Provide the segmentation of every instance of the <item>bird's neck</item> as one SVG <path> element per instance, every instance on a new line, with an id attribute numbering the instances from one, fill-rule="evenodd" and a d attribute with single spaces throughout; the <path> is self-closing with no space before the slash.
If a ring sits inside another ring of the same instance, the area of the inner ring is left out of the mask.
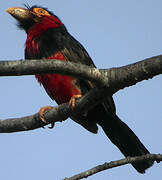
<path id="1" fill-rule="evenodd" d="M 43 58 L 41 57 L 42 55 L 40 54 L 43 54 L 45 58 L 45 53 L 44 53 L 40 51 L 46 51 L 50 48 L 48 47 L 51 46 L 53 46 L 53 51 L 54 49 L 55 45 L 51 43 L 55 43 L 54 40 L 52 36 L 53 36 L 53 33 L 49 33 L 48 32 L 48 31 L 53 30 L 58 31 L 56 30 L 65 26 L 57 19 L 53 19 L 56 17 L 50 16 L 43 18 L 40 23 L 37 23 L 28 30 L 26 44 L 25 42 L 26 49 L 26 53 L 32 55 L 30 56 L 34 56 L 30 58 Z M 46 52 L 48 56 L 51 52 Z M 51 41 L 52 39 L 53 39 L 53 41 Z M 47 36 L 47 32 L 48 34 Z"/>
<path id="2" fill-rule="evenodd" d="M 45 16 L 41 21 L 35 24 L 28 30 L 27 35 L 27 41 L 29 38 L 29 40 L 39 36 L 40 35 L 44 32 L 46 32 L 48 29 L 53 28 L 58 28 L 60 26 L 64 26 L 61 21 L 60 21 L 56 18 L 53 16 Z"/>

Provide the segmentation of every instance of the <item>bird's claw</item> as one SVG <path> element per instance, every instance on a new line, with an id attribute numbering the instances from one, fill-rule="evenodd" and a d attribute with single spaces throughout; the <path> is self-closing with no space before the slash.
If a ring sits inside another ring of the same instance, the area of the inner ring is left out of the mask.
<path id="1" fill-rule="evenodd" d="M 82 95 L 80 94 L 78 95 L 73 95 L 70 100 L 69 102 L 69 106 L 73 109 L 75 108 L 76 100 L 82 97 Z"/>
<path id="2" fill-rule="evenodd" d="M 42 122 L 47 123 L 44 116 L 45 112 L 52 109 L 54 107 L 50 106 L 47 106 L 40 108 L 39 113 L 38 113 L 40 118 Z M 54 122 L 52 122 L 51 125 L 52 126 L 48 128 L 51 129 L 54 127 Z"/>

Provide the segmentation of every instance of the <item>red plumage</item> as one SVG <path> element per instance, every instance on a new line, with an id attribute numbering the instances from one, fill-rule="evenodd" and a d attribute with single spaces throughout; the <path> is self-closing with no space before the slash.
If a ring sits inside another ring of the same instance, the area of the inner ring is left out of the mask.
<path id="1" fill-rule="evenodd" d="M 63 75 L 57 74 L 46 74 L 44 75 L 36 75 L 36 77 L 39 83 L 43 85 L 46 90 L 46 91 L 51 98 L 55 100 L 58 104 L 69 102 L 72 96 L 79 94 L 81 94 L 81 93 L 80 89 L 76 86 L 75 87 L 74 81 L 75 83 L 75 78 L 74 78 L 70 76 Z M 57 53 L 47 58 L 50 59 L 57 59 L 62 61 L 66 61 L 62 53 Z"/>

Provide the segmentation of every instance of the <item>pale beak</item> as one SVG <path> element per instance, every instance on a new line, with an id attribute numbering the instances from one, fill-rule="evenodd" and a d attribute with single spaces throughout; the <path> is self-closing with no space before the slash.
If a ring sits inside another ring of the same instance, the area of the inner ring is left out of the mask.
<path id="1" fill-rule="evenodd" d="M 24 8 L 16 7 L 11 7 L 13 8 L 9 8 L 5 11 L 11 15 L 16 19 L 20 21 L 23 20 L 31 18 L 31 14 L 29 10 Z"/>

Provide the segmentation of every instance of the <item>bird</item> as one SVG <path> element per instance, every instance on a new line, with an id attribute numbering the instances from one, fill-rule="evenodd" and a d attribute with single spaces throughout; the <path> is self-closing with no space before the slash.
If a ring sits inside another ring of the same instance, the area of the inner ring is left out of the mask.
<path id="1" fill-rule="evenodd" d="M 61 20 L 51 11 L 44 7 L 36 5 L 30 7 L 28 4 L 23 7 L 11 7 L 6 10 L 17 22 L 17 26 L 22 30 L 26 32 L 27 36 L 25 44 L 25 60 L 36 59 L 44 59 L 44 61 L 54 59 L 60 61 L 68 61 L 89 66 L 90 67 L 96 67 L 94 63 L 85 48 L 70 34 L 65 26 Z M 89 131 L 93 133 L 97 133 L 98 129 L 98 125 L 101 126 L 106 135 L 110 140 L 121 152 L 125 157 L 131 157 L 145 155 L 150 153 L 140 140 L 130 128 L 117 116 L 115 104 L 112 96 L 106 96 L 103 101 L 98 104 L 94 107 L 86 112 L 77 116 L 72 116 L 71 118 L 82 126 Z M 78 78 L 67 75 L 55 74 L 36 74 L 35 76 L 37 80 L 44 88 L 51 99 L 56 101 L 57 104 L 68 103 L 71 107 L 75 106 L 75 100 L 83 96 L 92 89 L 96 87 L 96 85 L 88 80 L 77 77 Z M 154 161 L 150 160 L 146 160 L 138 162 L 133 162 L 132 165 L 139 173 L 144 174 L 146 169 L 147 169 L 153 165 Z M 45 111 L 51 108 L 47 106 L 40 109 L 40 116 L 44 122 L 43 116 Z"/>

